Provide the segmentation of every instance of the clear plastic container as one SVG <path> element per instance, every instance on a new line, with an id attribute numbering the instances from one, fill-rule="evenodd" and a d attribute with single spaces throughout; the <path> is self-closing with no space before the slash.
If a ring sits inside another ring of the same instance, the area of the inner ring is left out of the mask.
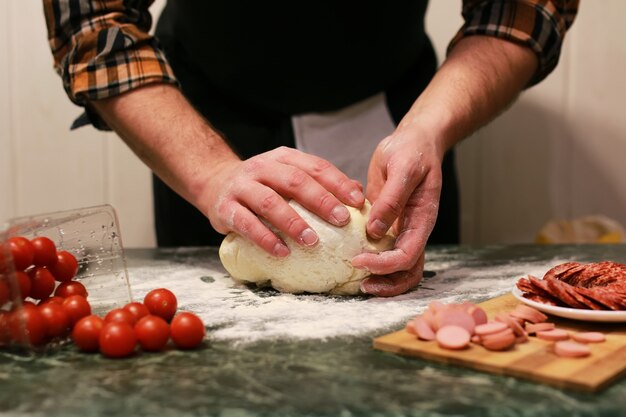
<path id="1" fill-rule="evenodd" d="M 73 254 L 80 265 L 75 279 L 84 284 L 88 292 L 88 300 L 94 314 L 102 315 L 113 308 L 122 306 L 133 300 L 117 216 L 113 207 L 109 205 L 92 207 L 10 219 L 0 233 L 0 305 L 0 310 L 6 312 L 21 306 L 21 298 L 7 240 L 15 236 L 22 236 L 31 239 L 37 236 L 45 236 L 55 242 L 58 251 L 64 250 Z M 4 339 L 0 333 L 0 345 Z M 7 295 L 2 299 L 3 290 Z"/>

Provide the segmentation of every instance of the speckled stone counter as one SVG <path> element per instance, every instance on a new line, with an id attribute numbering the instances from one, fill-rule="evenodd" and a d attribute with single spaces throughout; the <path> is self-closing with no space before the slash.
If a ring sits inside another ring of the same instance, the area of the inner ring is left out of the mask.
<path id="1" fill-rule="evenodd" d="M 311 295 L 291 295 L 233 284 L 221 267 L 215 249 L 148 250 L 127 250 L 128 266 L 134 297 L 140 300 L 148 290 L 166 285 L 178 295 L 181 308 L 199 313 L 208 325 L 208 339 L 201 349 L 189 352 L 170 350 L 157 354 L 139 353 L 129 359 L 111 360 L 96 354 L 82 354 L 69 344 L 35 356 L 0 351 L 0 415 L 34 416 L 410 416 L 626 416 L 626 379 L 597 394 L 583 394 L 518 380 L 383 353 L 372 349 L 372 338 L 398 329 L 409 317 L 422 311 L 432 300 L 479 302 L 508 292 L 520 276 L 530 273 L 541 275 L 553 265 L 568 260 L 588 261 L 609 260 L 626 263 L 626 245 L 604 246 L 524 246 L 446 247 L 428 249 L 426 262 L 427 276 L 419 290 L 392 299 L 326 297 Z"/>

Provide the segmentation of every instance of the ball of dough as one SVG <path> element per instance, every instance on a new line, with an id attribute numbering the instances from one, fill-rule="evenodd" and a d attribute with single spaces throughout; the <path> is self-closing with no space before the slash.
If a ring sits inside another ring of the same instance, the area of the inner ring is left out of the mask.
<path id="1" fill-rule="evenodd" d="M 319 235 L 319 243 L 313 247 L 303 247 L 279 231 L 272 227 L 273 231 L 285 242 L 291 251 L 290 255 L 284 258 L 273 257 L 251 242 L 234 233 L 228 234 L 220 246 L 219 255 L 223 265 L 233 279 L 239 282 L 251 282 L 261 286 L 270 285 L 281 292 L 298 293 L 306 292 L 313 293 L 325 293 L 341 295 L 351 295 L 358 294 L 360 290 L 360 281 L 370 274 L 366 271 L 352 267 L 351 259 L 358 254 L 365 252 L 379 252 L 392 249 L 395 239 L 390 233 L 378 241 L 369 239 L 366 234 L 366 226 L 371 206 L 367 201 L 361 210 L 348 206 L 351 218 L 350 222 L 344 227 L 335 227 L 313 214 L 292 199 L 289 203 L 295 210 Z"/>

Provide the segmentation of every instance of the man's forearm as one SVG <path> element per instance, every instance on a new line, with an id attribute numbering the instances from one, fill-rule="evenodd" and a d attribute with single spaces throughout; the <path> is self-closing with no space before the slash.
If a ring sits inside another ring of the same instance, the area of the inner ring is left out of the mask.
<path id="1" fill-rule="evenodd" d="M 471 36 L 462 40 L 456 45 L 427 88 L 417 100 L 398 126 L 398 133 L 424 132 L 425 129 L 435 136 L 436 144 L 441 155 L 459 141 L 470 135 L 495 117 L 511 103 L 528 82 L 536 70 L 538 63 L 536 55 L 528 48 L 500 39 L 483 36 Z"/>
<path id="2" fill-rule="evenodd" d="M 205 213 L 207 207 L 201 207 L 202 202 L 198 200 L 207 186 L 214 170 L 218 167 L 220 161 L 238 158 L 219 135 L 193 108 L 178 89 L 168 84 L 156 84 L 143 87 L 115 97 L 91 102 L 91 104 L 113 130 L 114 129 L 140 159 L 174 190 Z"/>

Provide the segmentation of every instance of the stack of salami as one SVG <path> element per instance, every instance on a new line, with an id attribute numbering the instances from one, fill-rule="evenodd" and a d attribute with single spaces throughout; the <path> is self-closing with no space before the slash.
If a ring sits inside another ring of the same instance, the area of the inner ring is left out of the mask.
<path id="1" fill-rule="evenodd" d="M 626 265 L 608 261 L 584 264 L 576 262 L 570 262 L 558 265 L 548 271 L 541 280 L 531 275 L 518 279 L 517 286 L 523 293 L 524 297 L 539 302 L 552 305 L 583 309 L 604 310 L 626 310 Z"/>

